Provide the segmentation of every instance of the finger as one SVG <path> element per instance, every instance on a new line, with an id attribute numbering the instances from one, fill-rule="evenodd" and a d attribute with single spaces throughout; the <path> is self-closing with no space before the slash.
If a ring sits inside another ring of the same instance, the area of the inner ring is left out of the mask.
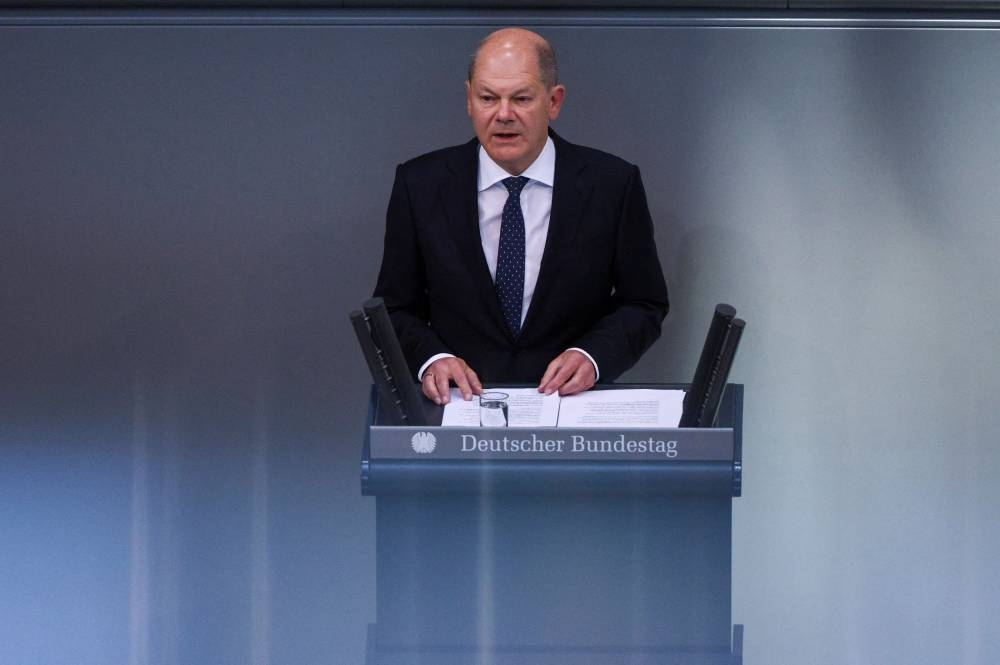
<path id="1" fill-rule="evenodd" d="M 546 395 L 550 395 L 560 389 L 573 375 L 573 367 L 571 363 L 562 363 L 559 367 L 552 378 L 543 387 L 543 391 Z"/>
<path id="2" fill-rule="evenodd" d="M 434 380 L 439 397 L 437 403 L 442 405 L 450 402 L 449 376 L 450 372 L 441 372 L 439 373 L 435 373 Z"/>
<path id="3" fill-rule="evenodd" d="M 538 387 L 539 392 L 545 392 L 545 394 L 550 394 L 550 392 L 546 392 L 547 385 L 553 378 L 562 364 L 562 355 L 561 355 L 549 363 Z"/>
<path id="4" fill-rule="evenodd" d="M 425 372 L 421 384 L 423 394 L 430 400 L 436 403 L 439 403 L 439 396 L 436 385 L 434 381 L 434 375 L 429 372 Z"/>
<path id="5" fill-rule="evenodd" d="M 576 394 L 587 388 L 583 370 L 581 366 L 559 389 L 559 394 L 562 396 L 566 396 Z"/>
<path id="6" fill-rule="evenodd" d="M 574 380 L 569 380 L 558 389 L 559 395 L 564 397 L 577 394 L 582 391 L 582 386 Z"/>
<path id="7" fill-rule="evenodd" d="M 467 401 L 471 400 L 472 394 L 472 388 L 466 374 L 467 368 L 460 365 L 454 375 L 454 382 L 461 393 L 464 400 Z"/>
<path id="8" fill-rule="evenodd" d="M 466 374 L 473 394 L 477 395 L 481 395 L 483 391 L 482 384 L 475 371 L 474 371 L 466 365 Z"/>
<path id="9" fill-rule="evenodd" d="M 596 375 L 594 371 L 593 366 L 589 361 L 585 360 L 578 364 L 574 373 L 559 389 L 559 393 L 563 396 L 576 394 L 592 387 L 596 380 Z"/>
<path id="10" fill-rule="evenodd" d="M 568 376 L 561 386 L 559 387 L 558 391 L 561 396 L 572 395 L 579 391 L 581 384 L 579 367 L 577 367 L 575 372 Z"/>

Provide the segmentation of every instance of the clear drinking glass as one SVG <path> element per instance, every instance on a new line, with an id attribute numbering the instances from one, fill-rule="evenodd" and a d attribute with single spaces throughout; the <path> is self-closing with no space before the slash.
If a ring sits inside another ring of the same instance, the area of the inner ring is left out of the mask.
<path id="1" fill-rule="evenodd" d="M 509 420 L 508 415 L 509 403 L 508 405 L 509 396 L 507 393 L 493 391 L 489 392 L 484 392 L 480 397 L 480 424 L 484 427 L 507 427 Z"/>

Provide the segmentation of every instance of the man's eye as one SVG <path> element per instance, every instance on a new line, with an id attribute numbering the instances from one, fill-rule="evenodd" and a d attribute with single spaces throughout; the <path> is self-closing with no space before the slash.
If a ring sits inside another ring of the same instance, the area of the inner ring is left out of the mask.
<path id="1" fill-rule="evenodd" d="M 520 103 L 525 103 L 530 102 L 531 98 L 527 96 L 519 96 L 515 98 L 515 102 L 516 101 Z"/>
<path id="2" fill-rule="evenodd" d="M 487 103 L 494 101 L 494 97 L 486 95 L 481 95 L 480 98 L 482 102 Z"/>

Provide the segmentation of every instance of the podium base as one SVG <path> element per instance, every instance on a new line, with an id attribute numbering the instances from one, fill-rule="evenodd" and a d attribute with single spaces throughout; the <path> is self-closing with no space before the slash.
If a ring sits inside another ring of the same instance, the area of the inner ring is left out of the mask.
<path id="1" fill-rule="evenodd" d="M 743 624 L 733 625 L 732 649 L 730 653 L 714 652 L 602 648 L 567 648 L 551 647 L 542 649 L 494 647 L 490 649 L 429 648 L 420 650 L 393 648 L 383 650 L 379 648 L 376 624 L 368 624 L 366 655 L 366 665 L 742 665 Z"/>

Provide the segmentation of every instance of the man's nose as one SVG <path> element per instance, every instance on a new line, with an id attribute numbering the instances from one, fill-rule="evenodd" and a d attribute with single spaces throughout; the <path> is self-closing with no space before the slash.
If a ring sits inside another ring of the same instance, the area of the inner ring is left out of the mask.
<path id="1" fill-rule="evenodd" d="M 510 102 L 506 100 L 501 100 L 500 103 L 497 114 L 497 120 L 501 122 L 508 122 L 514 119 Z"/>

